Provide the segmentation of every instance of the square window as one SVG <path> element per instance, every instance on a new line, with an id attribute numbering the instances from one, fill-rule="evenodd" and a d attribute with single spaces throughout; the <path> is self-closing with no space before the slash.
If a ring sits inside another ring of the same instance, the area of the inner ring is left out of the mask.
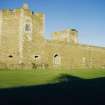
<path id="1" fill-rule="evenodd" d="M 26 24 L 25 27 L 25 31 L 31 31 L 31 29 L 30 24 Z"/>

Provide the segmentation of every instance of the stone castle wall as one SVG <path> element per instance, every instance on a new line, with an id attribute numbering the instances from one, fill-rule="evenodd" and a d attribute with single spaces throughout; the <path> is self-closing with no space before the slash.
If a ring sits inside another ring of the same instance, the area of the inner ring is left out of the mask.
<path id="1" fill-rule="evenodd" d="M 53 35 L 52 40 L 46 40 L 44 37 L 45 31 L 45 17 L 43 13 L 34 13 L 30 11 L 28 5 L 24 5 L 22 8 L 10 10 L 1 10 L 0 13 L 0 68 L 64 68 L 68 69 L 79 68 L 105 68 L 105 60 L 104 62 L 105 56 L 105 48 L 98 47 L 79 44 L 78 39 L 78 31 L 74 29 L 67 29 L 63 31 L 58 32 L 54 32 Z"/>

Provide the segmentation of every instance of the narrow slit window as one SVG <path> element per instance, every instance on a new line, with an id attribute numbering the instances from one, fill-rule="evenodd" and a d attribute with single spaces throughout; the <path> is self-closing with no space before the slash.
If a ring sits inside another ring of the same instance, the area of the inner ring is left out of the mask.
<path id="1" fill-rule="evenodd" d="M 10 58 L 13 58 L 13 56 L 11 55 L 7 56 Z"/>

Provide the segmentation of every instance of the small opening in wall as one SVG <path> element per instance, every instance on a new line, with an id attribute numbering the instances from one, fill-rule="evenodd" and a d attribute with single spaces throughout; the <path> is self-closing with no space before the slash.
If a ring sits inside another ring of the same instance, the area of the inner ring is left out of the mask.
<path id="1" fill-rule="evenodd" d="M 35 58 L 38 58 L 40 56 L 35 56 Z"/>
<path id="2" fill-rule="evenodd" d="M 7 56 L 10 58 L 13 58 L 13 56 L 11 55 Z"/>

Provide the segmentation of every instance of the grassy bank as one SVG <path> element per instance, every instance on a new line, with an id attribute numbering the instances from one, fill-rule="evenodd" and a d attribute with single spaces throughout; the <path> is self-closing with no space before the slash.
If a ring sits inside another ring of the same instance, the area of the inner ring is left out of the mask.
<path id="1" fill-rule="evenodd" d="M 74 76 L 85 79 L 90 79 L 102 77 L 105 77 L 105 70 L 103 69 L 96 69 L 92 70 L 94 69 L 87 70 L 83 69 L 85 70 L 66 70 L 62 69 L 64 70 L 0 70 L 0 88 L 16 87 L 27 86 L 35 85 L 46 84 L 52 83 L 56 82 L 56 78 L 63 74 Z"/>

